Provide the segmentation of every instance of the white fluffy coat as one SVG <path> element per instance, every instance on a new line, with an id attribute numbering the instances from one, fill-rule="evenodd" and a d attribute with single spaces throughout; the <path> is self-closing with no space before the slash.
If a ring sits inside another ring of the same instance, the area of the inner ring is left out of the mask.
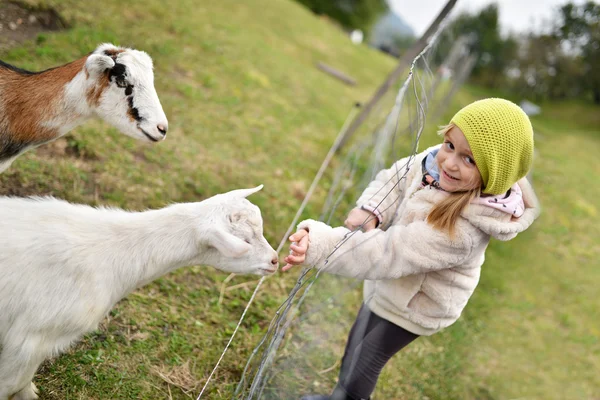
<path id="1" fill-rule="evenodd" d="M 306 264 L 318 267 L 326 272 L 364 280 L 364 298 L 370 310 L 379 316 L 418 335 L 430 335 L 454 323 L 459 317 L 478 283 L 486 249 L 492 236 L 500 240 L 509 240 L 529 227 L 539 213 L 539 205 L 532 188 L 525 178 L 518 182 L 522 190 L 525 207 L 525 213 L 518 219 L 500 210 L 478 204 L 471 204 L 463 212 L 457 223 L 455 237 L 452 241 L 447 233 L 437 230 L 427 223 L 426 219 L 433 206 L 448 194 L 431 187 L 422 187 L 421 162 L 433 147 L 415 157 L 402 159 L 389 169 L 381 171 L 358 200 L 357 206 L 366 205 L 379 211 L 383 218 L 382 229 L 351 232 L 343 227 L 333 228 L 321 222 L 310 220 L 302 221 L 297 227 L 309 230 L 309 246 L 306 257 Z M 408 170 L 406 178 L 397 180 Z"/>

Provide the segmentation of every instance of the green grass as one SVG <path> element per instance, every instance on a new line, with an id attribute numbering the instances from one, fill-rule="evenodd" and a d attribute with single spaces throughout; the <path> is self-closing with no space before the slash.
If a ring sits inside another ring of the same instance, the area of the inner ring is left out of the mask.
<path id="1" fill-rule="evenodd" d="M 352 46 L 342 32 L 289 0 L 178 0 L 167 3 L 156 0 L 122 2 L 106 1 L 44 0 L 45 4 L 55 6 L 73 26 L 66 32 L 48 34 L 0 56 L 5 61 L 37 71 L 79 58 L 104 40 L 148 51 L 155 61 L 156 86 L 170 123 L 169 139 L 154 146 L 131 140 L 99 121 L 78 128 L 58 145 L 48 145 L 21 157 L 0 178 L 0 193 L 51 195 L 77 202 L 118 206 L 138 210 L 181 201 L 195 201 L 231 189 L 265 183 L 265 189 L 251 198 L 263 211 L 266 238 L 276 247 L 291 221 L 329 147 L 355 101 L 365 101 L 392 68 L 395 61 L 364 46 Z M 432 338 L 421 338 L 402 352 L 385 369 L 374 398 L 411 399 L 592 399 L 600 397 L 600 332 L 598 328 L 597 288 L 600 283 L 598 210 L 600 133 L 597 108 L 582 104 L 543 104 L 544 113 L 533 120 L 537 135 L 534 184 L 543 206 L 543 215 L 532 228 L 511 242 L 490 244 L 480 284 L 460 321 Z M 34 379 L 45 399 L 194 399 L 218 359 L 256 285 L 256 277 L 235 277 L 219 301 L 225 274 L 204 266 L 181 269 L 139 290 L 118 304 L 101 326 L 64 355 L 45 363 Z M 293 329 L 278 362 L 298 359 L 292 341 L 302 337 L 312 347 L 303 349 L 316 358 L 305 357 L 293 365 L 291 377 L 275 371 L 290 391 L 324 390 L 333 387 L 338 369 L 316 374 L 332 366 L 341 355 L 347 331 L 361 299 L 358 288 L 320 315 L 310 317 L 312 330 Z M 296 273 L 271 277 L 265 282 L 204 398 L 230 399 L 246 361 L 274 313 L 295 282 Z M 358 86 L 348 87 L 315 69 L 316 61 L 323 61 L 356 78 Z M 457 95 L 443 117 L 447 120 L 459 107 L 488 93 L 468 86 Z M 305 212 L 305 217 L 317 217 L 332 177 L 328 173 Z M 438 141 L 431 127 L 425 134 L 420 148 Z M 327 333 L 327 342 L 306 340 Z M 327 276 L 315 288 L 328 286 Z M 277 398 L 295 398 L 283 393 Z"/>

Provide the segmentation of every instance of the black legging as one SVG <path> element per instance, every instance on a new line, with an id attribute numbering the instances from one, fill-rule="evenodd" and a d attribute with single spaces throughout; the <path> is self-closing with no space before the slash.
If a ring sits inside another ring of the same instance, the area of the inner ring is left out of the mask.
<path id="1" fill-rule="evenodd" d="M 350 331 L 341 366 L 337 392 L 342 388 L 346 396 L 340 396 L 335 392 L 331 399 L 350 397 L 357 400 L 368 399 L 374 390 L 382 369 L 392 356 L 418 337 L 418 336 L 376 315 L 370 311 L 367 305 L 362 304 L 355 322 Z"/>

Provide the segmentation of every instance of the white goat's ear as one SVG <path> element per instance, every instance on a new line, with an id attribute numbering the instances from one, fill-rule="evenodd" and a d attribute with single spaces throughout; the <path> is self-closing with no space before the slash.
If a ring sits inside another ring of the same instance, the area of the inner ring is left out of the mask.
<path id="1" fill-rule="evenodd" d="M 235 211 L 237 212 L 232 212 L 232 213 L 228 215 L 228 218 L 229 222 L 233 224 L 238 222 L 244 218 L 247 217 L 247 213 L 242 211 Z"/>
<path id="2" fill-rule="evenodd" d="M 85 67 L 88 72 L 91 76 L 97 76 L 103 73 L 107 69 L 112 69 L 115 65 L 115 61 L 110 57 L 105 55 L 99 54 L 92 54 L 86 59 Z"/>
<path id="3" fill-rule="evenodd" d="M 243 256 L 246 253 L 251 249 L 251 245 L 239 238 L 221 228 L 216 228 L 210 236 L 208 241 L 210 245 L 216 248 L 222 255 L 235 258 Z"/>
<path id="4" fill-rule="evenodd" d="M 259 191 L 263 188 L 262 184 L 254 188 L 233 190 L 226 193 L 227 196 L 238 197 L 242 197 L 244 198 L 249 196 L 250 195 Z"/>

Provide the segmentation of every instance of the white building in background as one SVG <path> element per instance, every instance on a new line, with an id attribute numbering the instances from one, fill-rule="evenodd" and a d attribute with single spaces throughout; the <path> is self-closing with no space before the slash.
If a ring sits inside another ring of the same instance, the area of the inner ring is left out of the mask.
<path id="1" fill-rule="evenodd" d="M 528 116 L 533 116 L 537 115 L 541 113 L 541 108 L 533 103 L 530 102 L 526 100 L 522 100 L 524 101 L 521 101 L 520 106 L 523 110 Z"/>
<path id="2" fill-rule="evenodd" d="M 397 14 L 390 10 L 379 19 L 375 24 L 370 34 L 369 43 L 372 46 L 390 53 L 392 54 L 396 53 L 398 40 L 404 38 L 414 38 L 414 31 L 410 25 L 406 22 Z"/>
<path id="3" fill-rule="evenodd" d="M 364 35 L 362 31 L 363 30 L 356 29 L 351 32 L 350 37 L 352 43 L 356 44 L 360 44 L 362 43 L 364 39 Z"/>

